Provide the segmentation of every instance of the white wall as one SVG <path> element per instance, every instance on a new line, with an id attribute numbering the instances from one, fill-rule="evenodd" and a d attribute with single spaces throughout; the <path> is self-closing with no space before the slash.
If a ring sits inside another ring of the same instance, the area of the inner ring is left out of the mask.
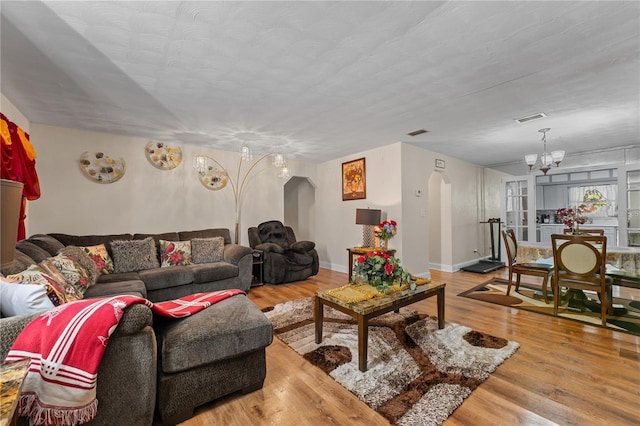
<path id="1" fill-rule="evenodd" d="M 183 163 L 171 171 L 163 171 L 152 167 L 143 154 L 147 139 L 77 130 L 36 124 L 31 125 L 31 140 L 38 154 L 37 170 L 41 181 L 42 197 L 31 204 L 30 215 L 31 228 L 27 234 L 57 232 L 77 234 L 100 234 L 129 232 L 154 233 L 216 227 L 229 228 L 233 238 L 235 219 L 234 198 L 230 183 L 220 191 L 211 191 L 202 186 L 191 166 L 193 156 L 200 153 L 212 156 L 228 169 L 235 183 L 237 171 L 238 153 L 197 147 L 193 145 L 183 144 Z M 240 242 L 248 245 L 246 228 L 267 220 L 283 218 L 284 180 L 277 178 L 277 171 L 266 158 L 254 170 L 247 179 L 240 202 L 242 209 Z M 114 158 L 124 158 L 127 171 L 121 180 L 110 184 L 100 184 L 87 179 L 80 170 L 78 160 L 84 151 L 102 152 Z M 291 173 L 300 176 L 315 175 L 312 165 L 289 162 Z M 240 176 L 241 182 L 248 167 L 243 165 Z"/>
<path id="2" fill-rule="evenodd" d="M 287 181 L 284 187 L 284 224 L 292 227 L 298 241 L 314 241 L 315 237 L 315 187 L 305 178 L 293 177 Z"/>
<path id="3" fill-rule="evenodd" d="M 227 168 L 235 182 L 238 160 L 237 153 L 183 144 L 183 163 L 172 171 L 161 171 L 151 166 L 143 155 L 147 139 L 77 130 L 31 123 L 30 130 L 31 140 L 38 154 L 37 168 L 43 196 L 30 204 L 27 234 L 58 232 L 77 234 L 101 234 L 130 232 L 153 233 L 215 227 L 230 228 L 233 237 L 235 219 L 233 194 L 230 184 L 221 191 L 209 191 L 200 184 L 191 166 L 192 156 L 203 153 L 212 156 Z M 445 174 L 451 186 L 450 213 L 443 220 L 452 237 L 449 242 L 454 257 L 448 261 L 447 269 L 455 270 L 460 264 L 474 260 L 473 249 L 478 246 L 478 166 L 407 144 L 395 143 L 383 147 L 358 153 L 320 164 L 290 161 L 291 176 L 310 179 L 315 185 L 315 206 L 303 200 L 301 205 L 313 210 L 310 223 L 299 238 L 315 240 L 322 266 L 339 271 L 347 272 L 347 248 L 362 244 L 362 226 L 354 224 L 356 208 L 381 208 L 383 219 L 393 219 L 399 222 L 398 234 L 390 240 L 390 248 L 396 249 L 404 267 L 416 275 L 429 276 L 429 196 L 428 181 L 435 168 L 435 158 L 446 160 Z M 285 181 L 277 178 L 277 171 L 267 159 L 257 166 L 247 180 L 240 202 L 242 206 L 240 243 L 248 245 L 246 229 L 270 219 L 284 220 Z M 78 162 L 84 151 L 101 152 L 115 158 L 122 157 L 126 163 L 126 174 L 120 181 L 110 184 L 98 184 L 88 179 L 81 173 Z M 341 163 L 366 157 L 367 196 L 365 200 L 341 201 Z M 422 197 L 415 197 L 415 189 L 423 190 Z M 240 181 L 246 171 L 246 165 L 241 171 Z M 28 122 L 22 115 L 19 119 Z"/>
<path id="4" fill-rule="evenodd" d="M 472 252 L 478 245 L 480 215 L 478 207 L 479 193 L 481 186 L 481 168 L 477 165 L 413 146 L 403 144 L 403 192 L 405 196 L 403 200 L 403 221 L 411 225 L 411 234 L 403 234 L 403 262 L 414 274 L 427 275 L 430 260 L 429 243 L 430 236 L 427 230 L 430 226 L 428 202 L 438 202 L 430 197 L 429 178 L 434 173 L 439 173 L 447 186 L 439 196 L 441 220 L 440 225 L 442 234 L 440 259 L 441 269 L 455 271 L 461 267 L 474 262 L 478 257 Z M 435 159 L 445 160 L 445 170 L 435 168 Z M 415 189 L 424 189 L 428 192 L 421 197 L 415 197 Z"/>
<path id="5" fill-rule="evenodd" d="M 14 122 L 26 132 L 29 133 L 30 129 L 30 123 L 26 116 L 7 98 L 0 92 L 0 110 L 9 120 Z"/>
<path id="6" fill-rule="evenodd" d="M 379 148 L 358 153 L 319 164 L 316 194 L 316 246 L 321 262 L 321 266 L 343 272 L 347 272 L 347 248 L 362 245 L 362 225 L 355 225 L 355 213 L 357 208 L 370 208 L 381 209 L 383 218 L 397 220 L 400 226 L 397 235 L 390 240 L 389 246 L 399 250 L 397 255 L 400 256 L 403 224 L 400 219 L 401 209 L 401 179 L 400 144 L 396 143 Z M 342 201 L 342 176 L 342 163 L 363 157 L 366 159 L 366 199 Z"/>

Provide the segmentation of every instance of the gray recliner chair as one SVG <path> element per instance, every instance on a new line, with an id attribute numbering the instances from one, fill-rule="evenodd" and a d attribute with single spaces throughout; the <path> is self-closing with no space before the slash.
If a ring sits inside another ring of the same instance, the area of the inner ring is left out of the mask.
<path id="1" fill-rule="evenodd" d="M 265 283 L 277 284 L 303 280 L 318 273 L 319 265 L 318 253 L 315 249 L 315 243 L 310 241 L 297 241 L 293 229 L 288 226 L 284 226 L 280 221 L 272 220 L 248 229 L 249 244 L 252 249 L 263 251 L 263 278 Z"/>

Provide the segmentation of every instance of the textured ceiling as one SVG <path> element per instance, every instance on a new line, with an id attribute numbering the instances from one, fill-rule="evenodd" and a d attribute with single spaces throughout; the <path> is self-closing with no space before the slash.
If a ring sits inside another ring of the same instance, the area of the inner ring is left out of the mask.
<path id="1" fill-rule="evenodd" d="M 549 127 L 549 149 L 565 149 L 568 153 L 640 144 L 640 4 L 635 2 L 230 2 L 197 1 L 191 2 L 1 1 L 1 90 L 32 122 L 142 137 L 156 140 L 194 143 L 224 149 L 235 149 L 244 140 L 262 153 L 274 145 L 285 149 L 294 158 L 318 163 L 401 140 L 483 166 L 521 160 L 525 153 L 542 151 L 538 128 Z M 549 117 L 518 125 L 513 119 L 542 111 Z M 423 127 L 430 132 L 413 138 L 405 134 Z"/>

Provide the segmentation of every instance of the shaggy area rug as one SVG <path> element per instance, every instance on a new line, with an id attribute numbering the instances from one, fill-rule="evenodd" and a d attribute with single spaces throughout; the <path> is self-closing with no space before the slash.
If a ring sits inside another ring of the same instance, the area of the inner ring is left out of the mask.
<path id="1" fill-rule="evenodd" d="M 319 345 L 315 343 L 312 298 L 306 298 L 289 302 L 265 309 L 265 314 L 273 323 L 275 335 L 297 352 L 394 424 L 401 425 L 440 425 L 495 369 L 518 349 L 519 343 L 491 336 L 448 321 L 443 330 L 437 329 L 437 319 L 402 308 L 399 314 L 389 313 L 371 320 L 369 324 L 368 371 L 362 372 L 358 369 L 357 326 L 352 317 L 325 306 L 323 340 Z"/>
<path id="2" fill-rule="evenodd" d="M 539 313 L 553 316 L 553 297 L 549 286 L 549 304 L 545 304 L 539 287 L 529 286 L 521 281 L 519 292 L 515 292 L 515 284 L 512 284 L 512 290 L 509 296 L 506 295 L 508 280 L 494 278 L 482 284 L 459 294 L 464 297 Z M 614 315 L 607 315 L 607 328 L 630 333 L 640 336 L 640 306 L 636 302 L 614 296 Z M 586 308 L 583 312 L 569 310 L 565 302 L 559 305 L 558 316 L 564 318 L 602 327 L 600 316 L 600 306 L 595 292 L 592 300 L 587 300 L 584 304 Z"/>

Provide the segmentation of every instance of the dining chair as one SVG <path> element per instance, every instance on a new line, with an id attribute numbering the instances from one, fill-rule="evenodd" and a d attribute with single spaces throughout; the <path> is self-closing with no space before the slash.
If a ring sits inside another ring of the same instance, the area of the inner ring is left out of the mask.
<path id="1" fill-rule="evenodd" d="M 606 251 L 607 237 L 602 235 L 574 235 L 552 234 L 551 238 L 554 261 L 554 270 L 552 278 L 553 290 L 555 297 L 553 314 L 557 316 L 559 302 L 561 298 L 560 288 L 564 287 L 568 289 L 596 291 L 600 299 L 602 326 L 606 325 L 607 312 L 612 310 L 612 279 L 606 276 Z"/>
<path id="2" fill-rule="evenodd" d="M 604 235 L 604 230 L 602 229 L 582 229 L 584 230 L 579 230 L 579 234 L 590 235 Z M 573 234 L 573 229 L 569 228 L 564 228 L 563 231 L 564 234 Z"/>
<path id="3" fill-rule="evenodd" d="M 542 287 L 543 296 L 545 303 L 549 303 L 547 289 L 549 278 L 553 270 L 553 266 L 539 263 L 517 263 L 517 252 L 518 246 L 515 233 L 512 228 L 501 231 L 505 245 L 508 259 L 508 272 L 509 278 L 508 283 L 507 294 L 509 296 L 513 278 L 513 274 L 516 274 L 516 278 L 515 291 L 518 292 L 522 275 L 527 275 L 541 277 L 543 278 Z"/>

